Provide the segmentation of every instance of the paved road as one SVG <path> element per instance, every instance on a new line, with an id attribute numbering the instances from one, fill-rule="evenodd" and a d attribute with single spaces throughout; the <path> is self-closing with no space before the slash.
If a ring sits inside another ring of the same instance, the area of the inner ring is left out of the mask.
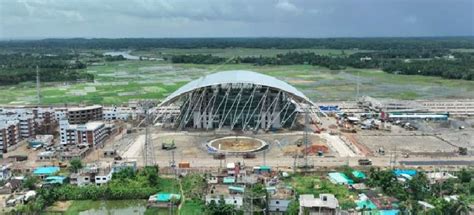
<path id="1" fill-rule="evenodd" d="M 400 164 L 405 165 L 422 166 L 426 166 L 426 165 L 430 166 L 443 165 L 443 166 L 450 165 L 457 165 L 470 166 L 474 166 L 474 161 L 470 160 L 434 160 L 430 161 L 400 161 Z"/>

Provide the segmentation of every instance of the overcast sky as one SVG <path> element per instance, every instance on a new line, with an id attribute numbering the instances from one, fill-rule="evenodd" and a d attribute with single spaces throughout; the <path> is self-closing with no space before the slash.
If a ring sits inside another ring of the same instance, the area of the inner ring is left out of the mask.
<path id="1" fill-rule="evenodd" d="M 0 39 L 28 38 L 107 37 L 112 38 L 135 37 L 335 37 L 414 36 L 437 36 L 474 35 L 474 0 L 0 0 Z"/>

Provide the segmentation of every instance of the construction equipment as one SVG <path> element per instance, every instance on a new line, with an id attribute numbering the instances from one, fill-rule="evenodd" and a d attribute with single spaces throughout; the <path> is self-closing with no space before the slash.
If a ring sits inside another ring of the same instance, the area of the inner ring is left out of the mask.
<path id="1" fill-rule="evenodd" d="M 359 159 L 358 161 L 359 165 L 363 166 L 367 166 L 372 165 L 372 161 L 369 159 Z"/>
<path id="2" fill-rule="evenodd" d="M 213 157 L 214 159 L 219 160 L 224 160 L 225 158 L 225 154 L 221 153 L 217 153 L 219 154 L 214 154 Z"/>
<path id="3" fill-rule="evenodd" d="M 162 150 L 172 150 L 177 148 L 175 144 L 174 140 L 170 143 L 162 143 Z"/>

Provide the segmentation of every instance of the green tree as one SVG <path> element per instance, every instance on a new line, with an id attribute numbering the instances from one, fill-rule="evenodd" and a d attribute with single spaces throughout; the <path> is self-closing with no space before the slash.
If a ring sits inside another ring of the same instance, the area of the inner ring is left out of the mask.
<path id="1" fill-rule="evenodd" d="M 128 167 L 114 173 L 113 175 L 113 179 L 122 180 L 131 179 L 135 179 L 136 175 L 134 169 L 130 167 Z"/>
<path id="2" fill-rule="evenodd" d="M 298 200 L 294 199 L 293 199 L 288 206 L 288 210 L 287 211 L 288 215 L 298 215 L 299 211 L 299 204 Z"/>
<path id="3" fill-rule="evenodd" d="M 156 186 L 158 185 L 159 171 L 159 167 L 157 166 L 146 166 L 142 171 L 142 175 L 145 176 L 148 182 L 151 186 Z"/>
<path id="4" fill-rule="evenodd" d="M 23 187 L 26 189 L 32 190 L 36 189 L 36 184 L 38 181 L 38 179 L 34 176 L 27 176 L 23 184 Z"/>
<path id="5" fill-rule="evenodd" d="M 412 179 L 408 181 L 408 187 L 413 198 L 413 199 L 418 200 L 422 200 L 426 198 L 430 195 L 429 188 L 429 182 L 425 174 L 421 172 L 418 172 Z"/>
<path id="6" fill-rule="evenodd" d="M 468 183 L 472 180 L 473 174 L 471 170 L 466 170 L 468 169 L 464 168 L 459 172 L 459 179 L 460 179 L 462 183 Z"/>
<path id="7" fill-rule="evenodd" d="M 225 204 L 225 201 L 222 196 L 218 202 L 217 204 L 215 201 L 211 201 L 210 203 L 206 205 L 204 212 L 207 215 L 226 215 L 235 214 L 236 212 L 236 211 L 233 205 L 231 205 Z"/>
<path id="8" fill-rule="evenodd" d="M 81 169 L 83 167 L 82 162 L 80 159 L 75 159 L 77 158 L 73 159 L 70 162 L 69 170 L 72 172 L 77 173 L 77 171 Z"/>

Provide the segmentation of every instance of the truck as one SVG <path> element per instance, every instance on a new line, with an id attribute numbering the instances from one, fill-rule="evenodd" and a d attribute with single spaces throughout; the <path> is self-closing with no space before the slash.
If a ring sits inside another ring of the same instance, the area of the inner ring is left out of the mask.
<path id="1" fill-rule="evenodd" d="M 176 146 L 174 140 L 170 143 L 162 143 L 162 150 L 171 150 L 176 149 Z"/>
<path id="2" fill-rule="evenodd" d="M 359 165 L 364 166 L 372 165 L 372 161 L 369 159 L 359 159 L 358 161 Z"/>

